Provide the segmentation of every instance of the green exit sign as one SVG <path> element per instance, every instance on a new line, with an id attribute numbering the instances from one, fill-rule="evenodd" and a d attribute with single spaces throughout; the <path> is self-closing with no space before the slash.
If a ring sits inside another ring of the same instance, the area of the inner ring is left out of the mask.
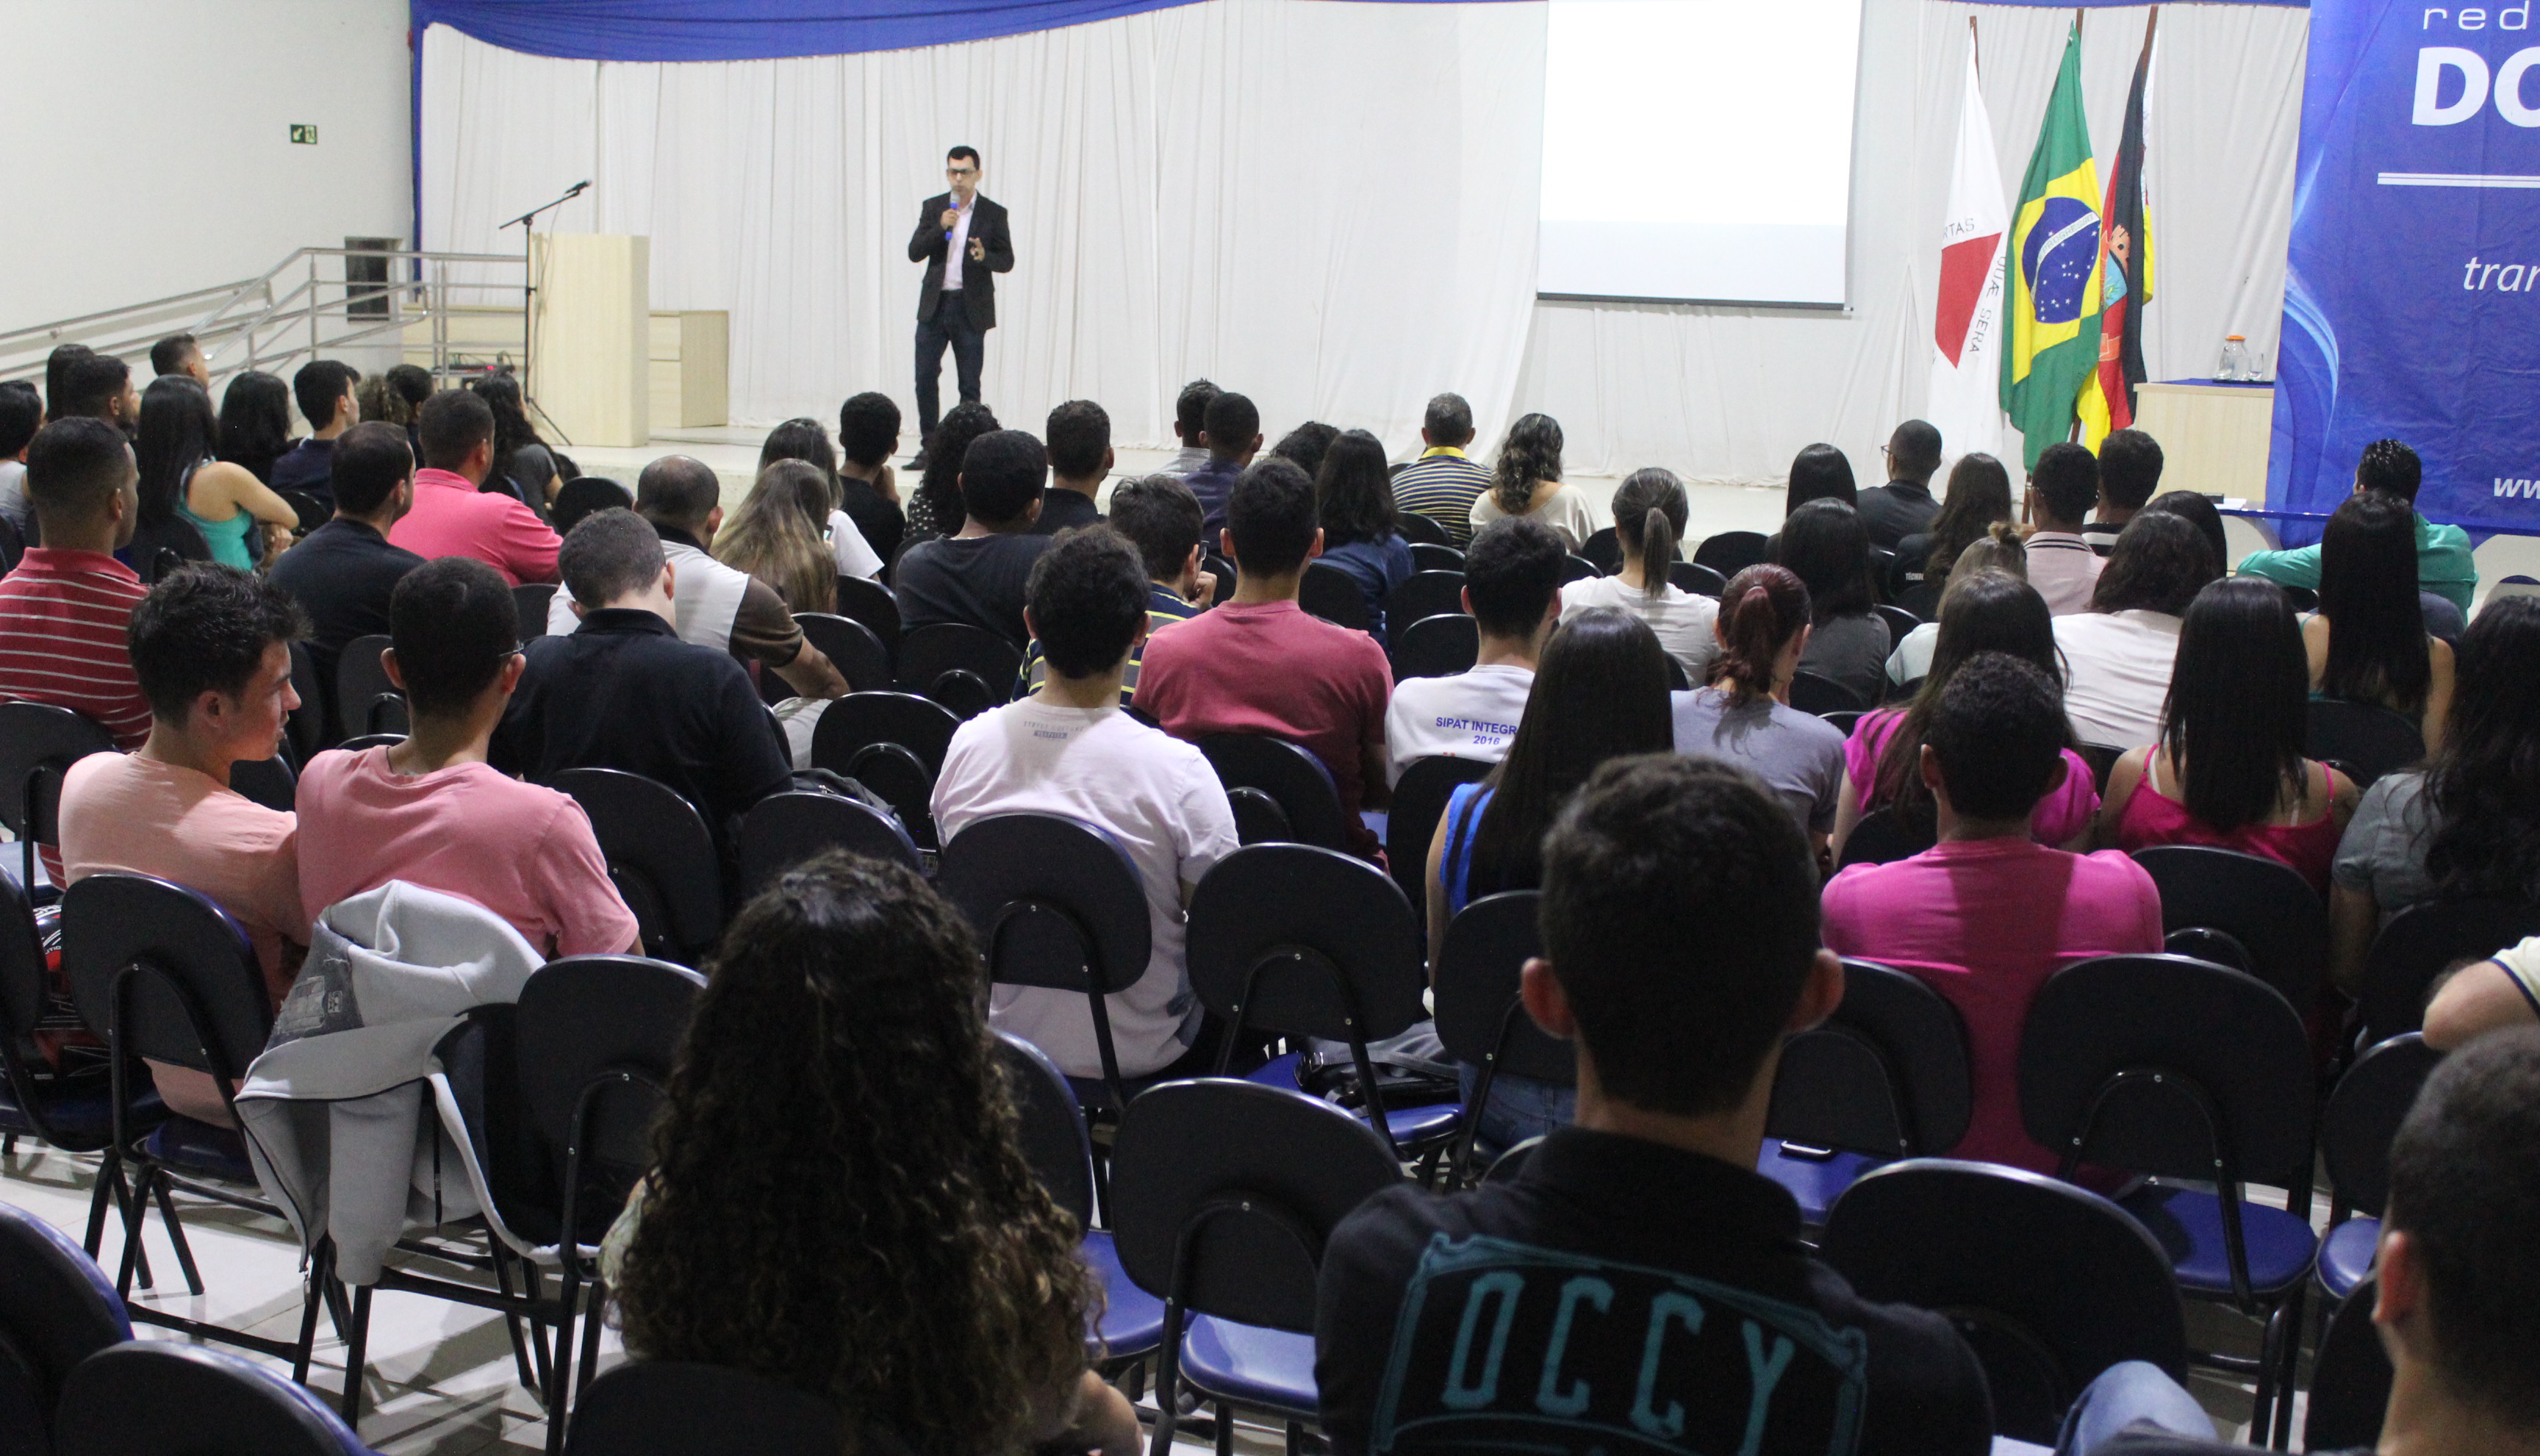
<path id="1" fill-rule="evenodd" d="M 296 144 L 317 145 L 318 141 L 318 128 L 313 124 L 291 124 L 289 130 L 291 143 Z"/>

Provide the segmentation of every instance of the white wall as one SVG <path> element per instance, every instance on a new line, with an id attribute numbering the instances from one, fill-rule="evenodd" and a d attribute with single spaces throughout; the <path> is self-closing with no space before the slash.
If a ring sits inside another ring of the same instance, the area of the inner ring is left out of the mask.
<path id="1" fill-rule="evenodd" d="M 411 237 L 409 64 L 406 0 L 0 0 L 0 53 L 5 53 L 6 151 L 0 180 L 0 329 L 29 326 L 259 275 L 299 246 L 341 246 L 346 237 Z M 290 124 L 317 124 L 319 145 L 291 145 Z"/>

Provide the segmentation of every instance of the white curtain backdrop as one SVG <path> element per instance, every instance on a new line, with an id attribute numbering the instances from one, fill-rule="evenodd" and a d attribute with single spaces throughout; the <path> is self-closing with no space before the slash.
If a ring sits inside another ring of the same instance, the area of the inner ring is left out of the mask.
<path id="1" fill-rule="evenodd" d="M 1487 444 L 1517 412 L 1540 409 L 1563 421 L 1573 472 L 1612 473 L 1658 463 L 1702 480 L 1773 481 L 1810 441 L 1842 445 L 1867 482 L 1880 474 L 1876 445 L 1924 402 L 1942 212 L 1970 14 L 1981 30 L 1983 80 L 2010 190 L 2025 167 L 2072 12 L 1899 0 L 1865 3 L 1851 230 L 1851 308 L 1843 312 L 1534 302 L 1543 6 L 1210 1 L 1037 35 L 893 52 L 763 62 L 598 63 L 521 56 L 435 27 L 424 36 L 421 240 L 430 248 L 516 249 L 493 225 L 588 176 L 594 189 L 543 226 L 652 237 L 654 308 L 731 311 L 735 422 L 833 416 L 846 393 L 879 387 L 915 418 L 909 359 L 918 275 L 904 244 L 952 141 L 982 149 L 988 194 L 1013 209 L 1019 266 L 1003 279 L 983 389 L 1008 424 L 1029 429 L 1065 398 L 1099 399 L 1122 445 L 1165 443 L 1171 395 L 1201 375 L 1255 397 L 1272 437 L 1306 417 L 1376 430 L 1398 453 L 1416 445 L 1421 404 L 1442 387 L 1471 398 Z M 2154 379 L 2209 374 L 2224 333 L 2241 332 L 2271 362 L 2279 322 L 2307 14 L 2297 8 L 2165 5 L 2147 164 L 2159 270 L 2145 341 Z M 2082 73 L 2095 142 L 2112 150 L 2147 11 L 2088 11 Z"/>

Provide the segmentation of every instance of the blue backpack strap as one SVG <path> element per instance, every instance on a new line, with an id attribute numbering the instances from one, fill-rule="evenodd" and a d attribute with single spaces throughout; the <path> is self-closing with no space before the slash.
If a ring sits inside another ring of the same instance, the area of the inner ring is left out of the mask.
<path id="1" fill-rule="evenodd" d="M 1448 805 L 1449 835 L 1442 870 L 1442 888 L 1446 892 L 1449 914 L 1458 913 L 1469 901 L 1469 876 L 1473 844 L 1483 806 L 1487 804 L 1489 794 L 1479 783 L 1459 787 L 1452 792 Z"/>

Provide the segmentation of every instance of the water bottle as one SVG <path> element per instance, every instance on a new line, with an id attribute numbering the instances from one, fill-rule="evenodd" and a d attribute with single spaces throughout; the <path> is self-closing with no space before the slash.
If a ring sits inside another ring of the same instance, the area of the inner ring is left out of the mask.
<path id="1" fill-rule="evenodd" d="M 2254 374 L 2243 335 L 2231 334 L 2226 337 L 2214 378 L 2217 382 L 2237 382 L 2253 380 Z"/>

